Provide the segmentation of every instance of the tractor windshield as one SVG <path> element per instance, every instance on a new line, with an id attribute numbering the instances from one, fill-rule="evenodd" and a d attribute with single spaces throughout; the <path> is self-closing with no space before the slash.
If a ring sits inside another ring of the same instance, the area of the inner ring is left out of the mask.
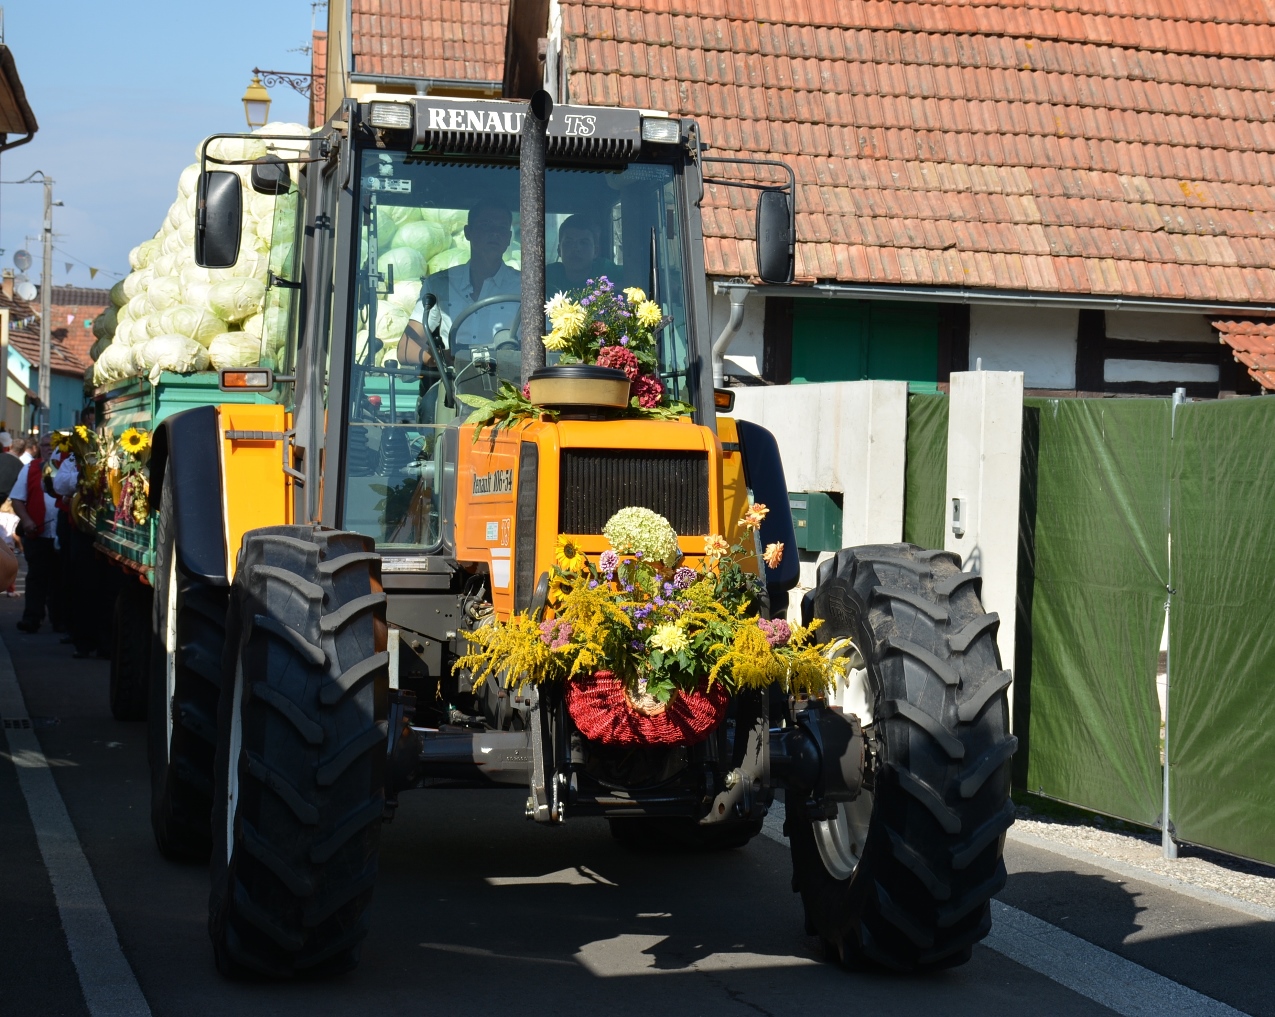
<path id="1" fill-rule="evenodd" d="M 516 165 L 425 159 L 400 152 L 364 151 L 359 190 L 359 252 L 355 264 L 355 316 L 351 357 L 343 526 L 371 535 L 382 545 L 429 548 L 439 541 L 436 451 L 440 430 L 471 412 L 459 395 L 492 396 L 502 380 L 520 382 L 520 322 L 528 312 L 544 325 L 543 306 L 521 307 L 521 224 L 519 220 L 519 173 Z M 671 322 L 660 334 L 661 375 L 671 397 L 693 402 L 681 217 L 673 164 L 635 163 L 618 169 L 548 169 L 546 180 L 546 297 L 590 288 L 603 275 L 619 287 L 637 286 L 659 302 Z"/>

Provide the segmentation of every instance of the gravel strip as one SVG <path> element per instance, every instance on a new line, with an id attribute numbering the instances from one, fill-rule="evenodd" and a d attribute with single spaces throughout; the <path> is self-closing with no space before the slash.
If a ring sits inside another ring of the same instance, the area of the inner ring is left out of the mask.
<path id="1" fill-rule="evenodd" d="M 1009 834 L 1011 840 L 1017 831 L 1037 839 L 1081 850 L 1138 869 L 1266 908 L 1275 908 L 1275 866 L 1230 856 L 1204 848 L 1180 845 L 1178 860 L 1163 859 L 1159 836 L 1041 817 L 1025 807 L 1018 807 L 1016 821 Z"/>

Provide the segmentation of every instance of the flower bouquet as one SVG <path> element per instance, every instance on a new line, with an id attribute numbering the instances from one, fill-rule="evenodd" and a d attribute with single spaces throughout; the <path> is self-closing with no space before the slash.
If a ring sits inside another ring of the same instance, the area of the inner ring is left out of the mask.
<path id="1" fill-rule="evenodd" d="M 86 532 L 94 532 L 99 514 L 113 507 L 114 522 L 145 526 L 149 515 L 149 462 L 151 439 L 149 432 L 133 427 L 128 428 L 117 438 L 108 434 L 96 432 L 81 424 L 68 431 L 55 432 L 51 442 L 57 450 L 75 455 L 78 474 L 76 491 L 72 498 L 72 515 L 77 525 Z"/>
<path id="2" fill-rule="evenodd" d="M 557 293 L 544 305 L 552 330 L 542 339 L 547 351 L 558 353 L 559 365 L 581 364 L 621 370 L 630 382 L 629 415 L 654 419 L 674 419 L 694 412 L 690 405 L 669 398 L 659 375 L 656 335 L 671 322 L 640 288 L 631 287 L 617 293 L 614 283 L 604 274 L 581 289 Z M 520 389 L 505 381 L 494 400 L 465 394 L 457 397 L 474 409 L 466 423 L 507 426 L 521 419 L 535 419 L 547 409 L 533 402 L 528 385 Z"/>
<path id="3" fill-rule="evenodd" d="M 740 542 L 730 546 L 720 535 L 707 538 L 704 556 L 696 567 L 683 562 L 674 528 L 659 513 L 632 506 L 614 514 L 603 530 L 610 547 L 592 562 L 568 536 L 559 539 L 547 606 L 540 616 L 525 612 L 465 634 L 470 650 L 457 664 L 471 672 L 475 685 L 494 678 L 509 687 L 554 682 L 564 685 L 566 706 L 580 732 L 594 741 L 632 744 L 692 744 L 705 738 L 720 723 L 733 692 L 778 684 L 786 691 L 817 696 L 833 685 L 845 668 L 840 659 L 831 659 L 812 638 L 821 621 L 803 627 L 756 616 L 763 589 L 760 579 L 745 567 L 751 554 Z M 757 504 L 740 520 L 748 538 L 759 528 L 767 509 Z M 783 544 L 771 544 L 763 556 L 773 567 L 782 558 Z"/>

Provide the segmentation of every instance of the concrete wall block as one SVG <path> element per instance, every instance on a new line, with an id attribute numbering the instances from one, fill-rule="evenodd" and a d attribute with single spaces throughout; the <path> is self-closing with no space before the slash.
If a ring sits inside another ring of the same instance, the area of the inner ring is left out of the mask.
<path id="1" fill-rule="evenodd" d="M 1023 373 L 978 371 L 952 373 L 950 392 L 945 549 L 961 554 L 964 570 L 983 575 L 983 602 L 986 610 L 1000 616 L 998 640 L 1003 667 L 1012 668 L 1014 659 L 1022 434 Z M 962 499 L 964 534 L 959 536 L 952 529 L 953 499 Z"/>
<path id="2" fill-rule="evenodd" d="M 898 541 L 902 538 L 907 426 L 907 383 L 886 381 L 858 381 L 819 384 L 737 388 L 735 415 L 768 428 L 775 436 L 782 456 L 788 490 L 834 492 L 843 494 L 842 546 Z"/>

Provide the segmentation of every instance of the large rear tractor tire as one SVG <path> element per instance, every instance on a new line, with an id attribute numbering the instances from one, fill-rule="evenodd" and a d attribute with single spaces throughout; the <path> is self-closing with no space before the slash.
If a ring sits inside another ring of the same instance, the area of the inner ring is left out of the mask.
<path id="1" fill-rule="evenodd" d="M 160 852 L 169 859 L 203 861 L 209 855 L 213 764 L 228 590 L 190 577 L 181 569 L 177 553 L 171 470 L 164 475 L 156 534 L 152 635 L 149 664 L 148 752 L 151 775 L 151 824 Z"/>
<path id="2" fill-rule="evenodd" d="M 149 657 L 151 648 L 152 596 L 149 588 L 131 578 L 124 582 L 115 601 L 112 622 L 112 653 L 110 665 L 109 702 L 113 717 L 120 721 L 141 721 L 147 719 L 148 687 L 150 678 Z"/>
<path id="3" fill-rule="evenodd" d="M 1008 672 L 1002 669 L 995 639 L 998 617 L 983 612 L 977 577 L 961 572 L 955 555 L 901 544 L 848 548 L 820 567 L 817 585 L 802 610 L 824 621 L 817 638 L 852 637 L 864 671 L 851 670 L 852 693 L 858 680 L 863 724 L 870 752 L 866 786 L 857 801 L 841 804 L 829 819 L 793 794 L 788 797 L 786 826 L 794 865 L 793 886 L 803 899 L 808 932 L 821 937 L 828 957 L 854 967 L 877 965 L 905 972 L 963 964 L 990 928 L 990 898 L 1004 886 L 1006 875 L 1002 857 L 1004 834 L 1013 819 L 1008 762 L 1018 743 L 1008 732 Z"/>
<path id="4" fill-rule="evenodd" d="M 357 964 L 376 872 L 383 814 L 388 701 L 388 655 L 384 650 L 385 597 L 380 584 L 380 560 L 369 537 L 302 526 L 278 526 L 252 532 L 245 538 L 232 594 L 219 726 L 209 927 L 218 968 L 226 977 L 328 975 L 350 970 Z"/>

